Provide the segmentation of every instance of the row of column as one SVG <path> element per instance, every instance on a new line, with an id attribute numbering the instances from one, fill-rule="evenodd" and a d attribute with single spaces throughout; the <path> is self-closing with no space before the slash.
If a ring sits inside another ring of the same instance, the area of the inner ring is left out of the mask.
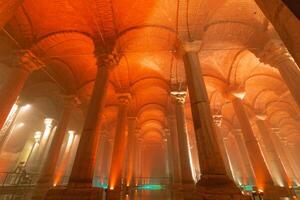
<path id="1" fill-rule="evenodd" d="M 197 185 L 204 186 L 213 184 L 217 182 L 230 185 L 234 188 L 230 179 L 227 175 L 226 169 L 222 161 L 222 157 L 218 146 L 215 132 L 210 115 L 210 109 L 203 78 L 200 69 L 200 65 L 197 54 L 200 44 L 196 42 L 183 45 L 185 52 L 183 56 L 186 72 L 187 80 L 190 96 L 192 112 L 198 148 L 201 171 L 201 178 Z M 104 102 L 108 81 L 110 68 L 117 64 L 116 55 L 109 54 L 99 62 L 99 66 L 97 74 L 95 86 L 79 146 L 72 172 L 69 185 L 83 185 L 87 187 L 91 187 L 94 171 L 96 151 L 98 145 L 99 137 L 97 130 L 97 126 L 101 121 L 101 113 L 104 106 Z M 240 123 L 244 136 L 249 155 L 256 178 L 259 177 L 259 181 L 256 184 L 260 187 L 264 187 L 267 185 L 273 185 L 271 176 L 268 170 L 248 120 L 246 113 L 240 100 L 235 97 L 232 102 Z M 128 96 L 119 98 L 121 104 L 118 116 L 118 125 L 117 129 L 113 155 L 113 164 L 110 173 L 110 181 L 109 185 L 113 188 L 120 182 L 121 164 L 124 159 L 124 154 L 120 153 L 126 146 L 126 132 L 125 130 L 126 124 L 125 120 L 127 115 Z M 177 99 L 176 112 L 179 147 L 181 179 L 182 183 L 193 183 L 192 175 L 188 151 L 188 143 L 187 134 L 184 116 L 184 110 L 182 98 L 183 94 L 178 93 L 173 95 Z M 31 60 L 29 60 L 27 53 L 22 59 L 22 64 L 16 70 L 14 74 L 18 76 L 17 81 L 8 80 L 9 87 L 2 87 L 2 92 L 10 98 L 3 98 L 0 104 L 1 114 L 1 118 L 0 122 L 3 124 L 10 109 L 6 109 L 13 105 L 29 74 L 34 69 L 38 69 L 41 65 L 32 64 Z M 54 149 L 61 145 L 61 136 L 55 134 L 55 142 L 51 145 L 50 152 Z M 11 95 L 7 90 L 13 83 L 17 91 Z M 63 115 L 64 118 L 68 117 L 66 109 Z M 58 130 L 64 130 L 66 125 L 62 124 L 63 128 L 58 128 Z M 288 75 L 294 71 L 283 71 Z M 258 122 L 260 129 L 264 129 L 262 124 Z M 57 157 L 56 153 L 51 153 L 50 156 Z M 43 169 L 44 173 L 51 171 L 54 169 L 46 170 Z M 53 163 L 46 164 L 53 167 Z M 50 159 L 52 162 L 58 159 Z M 273 152 L 272 148 L 269 152 Z"/>

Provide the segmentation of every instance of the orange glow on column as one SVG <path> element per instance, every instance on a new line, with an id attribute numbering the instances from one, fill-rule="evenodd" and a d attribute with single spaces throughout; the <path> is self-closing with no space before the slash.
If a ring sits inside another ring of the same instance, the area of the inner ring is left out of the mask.
<path id="1" fill-rule="evenodd" d="M 74 131 L 68 131 L 69 135 L 65 149 L 64 153 L 63 153 L 61 162 L 58 165 L 55 176 L 54 180 L 54 184 L 52 185 L 57 185 L 62 182 L 62 178 L 66 170 L 66 169 L 69 159 L 71 151 L 71 148 L 74 143 L 74 142 L 77 137 Z"/>

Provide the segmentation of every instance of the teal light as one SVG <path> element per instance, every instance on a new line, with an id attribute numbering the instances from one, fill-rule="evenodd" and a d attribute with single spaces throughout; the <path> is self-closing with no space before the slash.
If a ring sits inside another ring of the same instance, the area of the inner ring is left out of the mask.
<path id="1" fill-rule="evenodd" d="M 252 185 L 242 185 L 241 188 L 242 186 L 243 190 L 248 191 L 253 191 L 254 189 Z"/>
<path id="2" fill-rule="evenodd" d="M 140 190 L 160 190 L 164 189 L 164 186 L 163 185 L 159 185 L 147 184 L 148 185 L 144 185 L 138 186 L 139 191 Z"/>
<path id="3" fill-rule="evenodd" d="M 93 181 L 93 186 L 100 188 L 107 189 L 108 188 L 108 184 L 104 183 L 101 183 L 97 181 Z"/>

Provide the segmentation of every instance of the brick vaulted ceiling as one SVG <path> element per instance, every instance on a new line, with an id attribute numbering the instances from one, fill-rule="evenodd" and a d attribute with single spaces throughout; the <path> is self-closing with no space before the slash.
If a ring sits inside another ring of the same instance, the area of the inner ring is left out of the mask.
<path id="1" fill-rule="evenodd" d="M 16 48 L 30 49 L 34 54 L 46 63 L 46 71 L 66 94 L 76 94 L 83 103 L 87 103 L 90 97 L 97 69 L 94 51 L 99 48 L 103 50 L 115 45 L 122 56 L 120 63 L 114 70 L 111 77 L 106 112 L 107 125 L 114 126 L 116 107 L 116 93 L 124 90 L 131 92 L 132 96 L 130 115 L 138 115 L 140 128 L 144 131 L 144 139 L 161 141 L 164 128 L 167 127 L 167 118 L 172 111 L 170 95 L 171 85 L 185 82 L 183 64 L 177 51 L 179 40 L 203 40 L 203 45 L 199 57 L 211 103 L 211 107 L 214 112 L 220 112 L 224 117 L 224 130 L 239 126 L 231 105 L 225 97 L 229 90 L 246 90 L 245 100 L 250 118 L 259 112 L 267 114 L 270 126 L 281 126 L 283 136 L 292 140 L 299 139 L 298 135 L 299 110 L 276 68 L 261 62 L 255 55 L 262 50 L 265 44 L 270 40 L 280 40 L 274 29 L 253 0 L 177 0 L 50 0 L 5 0 L 0 2 L 0 25 L 6 24 L 3 29 L 3 34 L 7 35 L 17 43 Z M 189 119 L 190 110 L 187 102 L 187 114 Z M 7 47 L 1 47 L 2 52 Z"/>

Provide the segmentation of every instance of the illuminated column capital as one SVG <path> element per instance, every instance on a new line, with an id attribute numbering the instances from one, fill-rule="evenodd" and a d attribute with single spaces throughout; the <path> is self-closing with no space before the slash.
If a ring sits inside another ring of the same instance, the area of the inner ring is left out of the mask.
<path id="1" fill-rule="evenodd" d="M 54 119 L 50 118 L 45 118 L 44 121 L 45 126 L 48 127 L 52 127 L 54 122 Z"/>
<path id="2" fill-rule="evenodd" d="M 120 56 L 118 52 L 115 50 L 114 50 L 110 53 L 97 53 L 96 51 L 97 57 L 97 66 L 100 67 L 105 67 L 109 69 L 113 69 L 116 65 L 117 66 L 120 60 Z"/>
<path id="3" fill-rule="evenodd" d="M 46 65 L 29 50 L 22 50 L 24 51 L 20 51 L 16 52 L 16 56 L 17 56 L 15 65 L 18 67 L 20 67 L 30 72 L 37 70 L 38 70 Z"/>
<path id="4" fill-rule="evenodd" d="M 121 105 L 127 105 L 125 106 L 129 105 L 131 98 L 132 98 L 130 93 L 121 93 L 117 94 L 118 103 Z"/>
<path id="5" fill-rule="evenodd" d="M 185 91 L 172 91 L 171 94 L 172 99 L 177 103 L 180 104 L 184 104 L 186 99 L 186 96 L 187 92 Z"/>
<path id="6" fill-rule="evenodd" d="M 223 117 L 222 115 L 214 115 L 212 116 L 213 120 L 213 124 L 214 123 L 216 127 L 221 127 L 222 123 Z"/>
<path id="7" fill-rule="evenodd" d="M 170 136 L 170 129 L 166 128 L 164 130 L 165 135 L 168 137 Z"/>
<path id="8" fill-rule="evenodd" d="M 36 131 L 34 135 L 34 137 L 35 143 L 39 143 L 42 135 L 42 132 L 40 131 Z"/>
<path id="9" fill-rule="evenodd" d="M 280 128 L 271 128 L 271 132 L 279 137 L 280 137 Z"/>
<path id="10" fill-rule="evenodd" d="M 181 50 L 187 53 L 190 52 L 199 52 L 202 46 L 202 41 L 200 40 L 197 40 L 193 41 L 182 41 L 181 44 Z"/>

